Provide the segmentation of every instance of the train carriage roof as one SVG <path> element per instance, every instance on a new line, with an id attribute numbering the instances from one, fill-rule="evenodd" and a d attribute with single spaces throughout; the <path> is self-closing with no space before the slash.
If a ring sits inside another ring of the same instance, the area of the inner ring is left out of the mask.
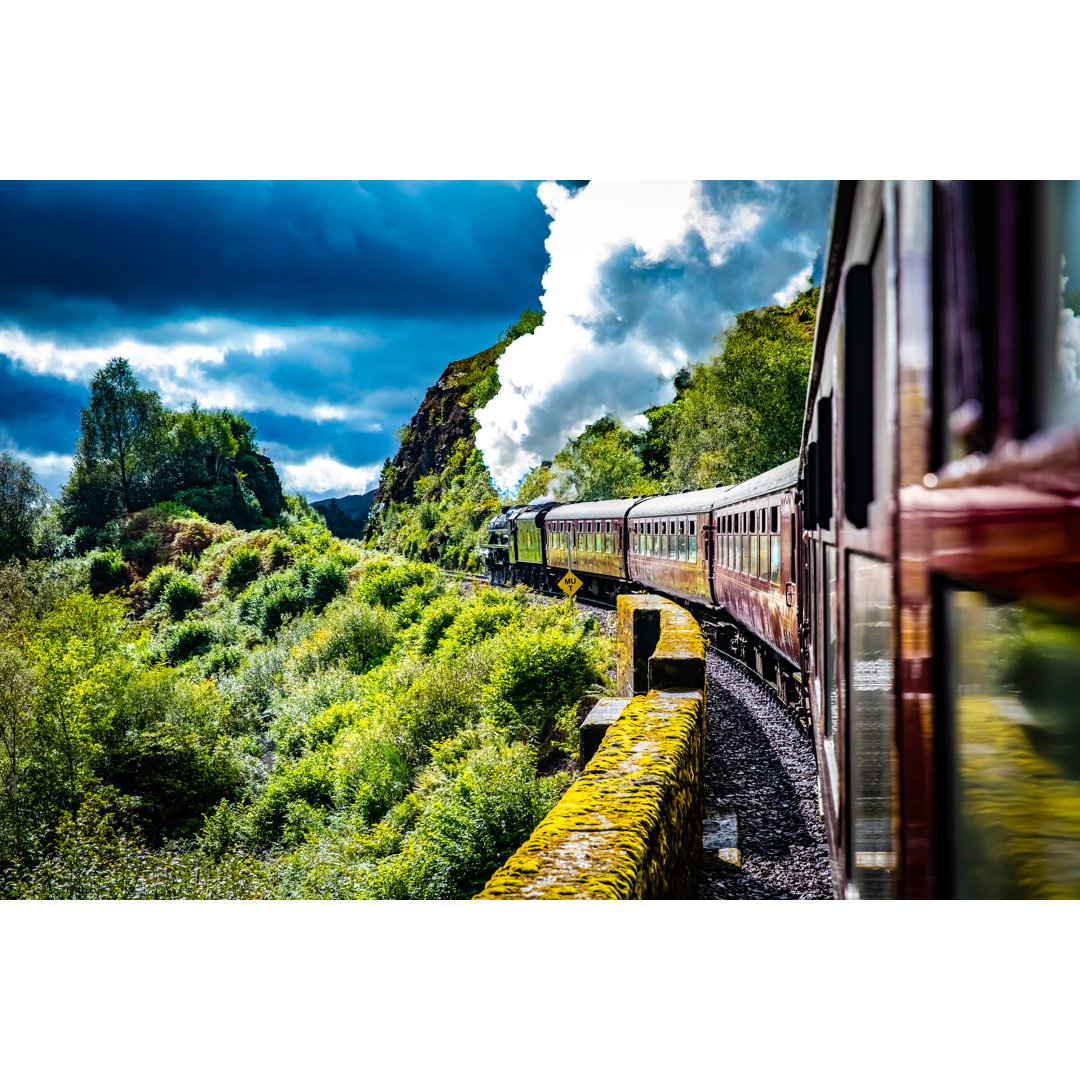
<path id="1" fill-rule="evenodd" d="M 717 505 L 727 506 L 745 500 L 767 495 L 774 492 L 795 487 L 798 481 L 799 467 L 799 459 L 796 458 L 758 476 L 724 489 L 717 501 Z"/>
<path id="2" fill-rule="evenodd" d="M 516 522 L 534 522 L 540 513 L 560 504 L 556 500 L 547 498 L 540 498 L 526 504 L 513 512 L 508 512 L 508 517 L 512 517 Z"/>
<path id="3" fill-rule="evenodd" d="M 723 497 L 724 487 L 715 487 L 707 489 L 649 498 L 645 500 L 633 510 L 630 516 L 633 520 L 674 515 L 679 516 L 710 511 Z"/>
<path id="4" fill-rule="evenodd" d="M 568 503 L 560 505 L 547 516 L 546 521 L 591 519 L 602 518 L 622 518 L 629 509 L 639 500 L 632 498 L 609 500 L 592 502 Z"/>

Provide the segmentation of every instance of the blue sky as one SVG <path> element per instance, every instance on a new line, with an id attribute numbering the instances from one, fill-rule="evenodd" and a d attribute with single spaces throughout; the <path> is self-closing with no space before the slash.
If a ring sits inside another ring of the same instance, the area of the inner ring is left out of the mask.
<path id="1" fill-rule="evenodd" d="M 489 347 L 526 306 L 537 306 L 547 257 L 544 247 L 549 222 L 534 183 L 244 182 L 5 182 L 0 185 L 0 447 L 28 459 L 53 495 L 65 481 L 91 376 L 113 355 L 127 356 L 144 385 L 158 389 L 169 406 L 236 407 L 258 427 L 258 439 L 279 466 L 287 490 L 300 490 L 314 500 L 373 487 L 383 460 L 397 449 L 395 434 L 448 363 Z"/>

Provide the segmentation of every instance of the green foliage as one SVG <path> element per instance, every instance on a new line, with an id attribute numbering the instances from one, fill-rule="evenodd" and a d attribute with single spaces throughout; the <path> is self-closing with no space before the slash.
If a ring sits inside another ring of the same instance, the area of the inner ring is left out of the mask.
<path id="1" fill-rule="evenodd" d="M 324 556 L 317 558 L 308 557 L 298 560 L 291 566 L 260 578 L 241 595 L 238 612 L 241 620 L 258 626 L 265 636 L 276 632 L 288 618 L 297 616 L 308 610 L 320 611 L 334 596 L 345 592 L 348 584 L 345 570 L 339 559 Z"/>
<path id="2" fill-rule="evenodd" d="M 372 895 L 379 898 L 408 899 L 465 899 L 477 894 L 497 867 L 518 848 L 557 800 L 566 782 L 556 778 L 536 778 L 534 754 L 527 746 L 484 745 L 472 752 L 458 765 L 451 780 L 428 801 L 398 855 L 386 859 L 378 866 L 368 886 Z"/>
<path id="3" fill-rule="evenodd" d="M 173 619 L 180 619 L 186 613 L 198 605 L 201 599 L 201 593 L 198 585 L 190 575 L 182 572 L 177 572 L 166 583 L 161 594 L 161 599 Z"/>
<path id="4" fill-rule="evenodd" d="M 30 465 L 6 451 L 0 453 L 0 563 L 12 558 L 26 559 L 34 551 L 36 527 L 50 500 L 44 489 L 37 481 Z"/>
<path id="5" fill-rule="evenodd" d="M 121 829 L 102 800 L 86 803 L 77 815 L 67 815 L 54 836 L 34 838 L 26 864 L 17 864 L 0 876 L 0 896 L 23 899 L 106 900 L 131 899 L 256 899 L 271 896 L 271 880 L 266 868 L 255 859 L 227 851 L 218 858 L 173 846 L 151 851 Z"/>
<path id="6" fill-rule="evenodd" d="M 180 576 L 181 572 L 171 565 L 163 564 L 154 567 L 144 582 L 144 594 L 150 604 L 155 604 L 160 601 L 166 588 Z"/>
<path id="7" fill-rule="evenodd" d="M 123 587 L 129 582 L 129 570 L 120 551 L 114 550 L 96 551 L 89 559 L 89 578 L 91 587 L 95 594 L 110 592 Z"/>
<path id="8" fill-rule="evenodd" d="M 560 710 L 580 699 L 587 687 L 596 682 L 599 675 L 596 656 L 581 635 L 558 627 L 508 630 L 498 639 L 488 685 L 484 692 L 488 714 L 498 723 L 514 730 L 523 729 L 542 739 L 550 732 Z"/>
<path id="9" fill-rule="evenodd" d="M 462 610 L 462 599 L 457 593 L 449 592 L 436 598 L 428 604 L 420 620 L 420 628 L 419 649 L 425 655 L 431 655 L 438 646 L 443 636 Z"/>
<path id="10" fill-rule="evenodd" d="M 570 439 L 551 464 L 537 466 L 523 479 L 515 501 L 524 501 L 549 492 L 562 501 L 588 501 L 620 498 L 659 492 L 658 483 L 646 475 L 636 439 L 616 417 L 606 416 L 592 424 L 578 437 Z"/>
<path id="11" fill-rule="evenodd" d="M 167 636 L 164 646 L 164 652 L 170 664 L 175 666 L 183 663 L 200 654 L 208 652 L 216 642 L 216 637 L 212 628 L 207 623 L 186 621 L 181 623 Z"/>
<path id="12" fill-rule="evenodd" d="M 261 569 L 261 556 L 257 549 L 246 545 L 235 550 L 225 563 L 222 578 L 225 587 L 231 592 L 238 592 L 252 582 L 258 575 Z"/>
<path id="13" fill-rule="evenodd" d="M 400 604 L 409 588 L 416 585 L 429 585 L 439 578 L 438 572 L 432 567 L 410 562 L 397 563 L 382 559 L 368 562 L 363 569 L 357 595 L 367 602 L 380 605 L 385 608 L 392 608 Z"/>
<path id="14" fill-rule="evenodd" d="M 819 288 L 803 293 L 787 308 L 769 308 L 741 313 L 723 340 L 723 350 L 706 363 L 694 368 L 673 412 L 662 421 L 670 432 L 669 486 L 675 490 L 741 482 L 798 456 Z"/>
<path id="15" fill-rule="evenodd" d="M 165 410 L 157 392 L 142 390 L 126 359 L 114 358 L 92 379 L 89 403 L 82 411 L 81 430 L 74 466 L 62 498 L 65 525 L 70 533 L 80 527 L 98 528 L 119 516 L 168 500 L 216 522 L 231 521 L 243 529 L 268 524 L 284 507 L 279 481 L 271 462 L 257 453 L 254 429 L 245 418 L 226 410 L 203 410 L 194 402 L 187 411 Z"/>

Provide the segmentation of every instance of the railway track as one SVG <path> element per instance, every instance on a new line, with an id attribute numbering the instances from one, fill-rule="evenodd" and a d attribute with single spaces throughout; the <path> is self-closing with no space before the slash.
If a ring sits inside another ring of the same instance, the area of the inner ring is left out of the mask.
<path id="1" fill-rule="evenodd" d="M 705 855 L 698 893 L 698 899 L 832 899 L 825 827 L 819 812 L 817 772 L 812 743 L 778 700 L 744 667 L 712 647 L 706 656 Z"/>

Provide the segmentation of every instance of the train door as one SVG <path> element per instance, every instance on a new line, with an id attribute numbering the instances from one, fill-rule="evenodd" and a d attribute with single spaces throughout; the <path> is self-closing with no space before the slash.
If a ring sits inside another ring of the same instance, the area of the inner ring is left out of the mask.
<path id="1" fill-rule="evenodd" d="M 843 287 L 843 325 L 841 451 L 846 604 L 845 811 L 846 895 L 852 898 L 890 898 L 897 895 L 898 818 L 895 686 L 896 620 L 889 506 L 893 497 L 894 370 L 889 345 L 887 298 L 887 247 L 883 222 L 879 225 L 867 260 L 848 267 Z"/>

